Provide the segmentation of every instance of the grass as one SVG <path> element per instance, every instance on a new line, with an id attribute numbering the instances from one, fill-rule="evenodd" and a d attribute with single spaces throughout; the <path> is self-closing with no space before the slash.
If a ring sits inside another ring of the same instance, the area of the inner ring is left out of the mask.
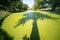
<path id="1" fill-rule="evenodd" d="M 10 12 L 5 12 L 7 11 L 0 10 L 0 19 L 1 19 L 10 14 Z"/>
<path id="2" fill-rule="evenodd" d="M 14 27 L 18 21 L 19 20 L 25 16 L 22 15 L 26 14 L 24 12 L 20 12 L 18 13 L 14 13 L 9 16 L 5 19 L 3 23 L 2 28 L 4 30 L 10 35 L 15 38 L 13 39 L 16 40 L 23 40 L 23 38 L 27 33 L 27 37 L 30 37 L 32 29 L 32 24 L 33 20 L 30 20 L 25 23 L 24 26 L 22 24 L 20 25 L 16 28 L 14 28 Z M 49 20 L 46 19 L 42 20 L 38 19 L 37 23 L 40 36 L 41 40 L 60 40 L 59 36 L 60 38 L 60 19 L 54 19 L 56 20 L 47 19 Z M 46 14 L 52 17 L 59 18 L 60 18 L 60 15 L 54 14 L 49 12 L 41 11 L 33 11 L 35 12 L 39 12 L 43 14 Z"/>

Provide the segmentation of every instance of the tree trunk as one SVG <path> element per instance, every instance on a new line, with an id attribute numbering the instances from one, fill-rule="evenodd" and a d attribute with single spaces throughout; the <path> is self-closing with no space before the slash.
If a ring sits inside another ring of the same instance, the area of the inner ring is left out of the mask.
<path id="1" fill-rule="evenodd" d="M 56 7 L 57 4 L 55 3 L 52 8 L 51 11 L 54 11 Z"/>

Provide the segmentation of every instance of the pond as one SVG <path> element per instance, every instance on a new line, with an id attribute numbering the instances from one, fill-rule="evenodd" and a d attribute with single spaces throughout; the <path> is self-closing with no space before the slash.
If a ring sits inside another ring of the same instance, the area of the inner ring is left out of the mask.
<path id="1" fill-rule="evenodd" d="M 60 19 L 58 17 L 60 16 L 56 15 L 52 16 L 54 14 L 49 14 L 46 12 L 41 12 L 43 11 L 38 12 L 32 11 L 27 11 L 29 12 L 24 12 L 14 13 L 10 15 L 6 18 L 5 19 L 3 23 L 2 28 L 4 30 L 12 37 L 13 37 L 13 40 L 59 40 L 59 37 L 60 33 L 59 35 L 60 31 L 59 32 L 60 29 L 60 23 L 59 25 L 60 21 L 59 22 Z M 51 16 L 50 17 L 50 15 L 51 15 Z M 55 16 L 57 17 L 54 17 Z"/>

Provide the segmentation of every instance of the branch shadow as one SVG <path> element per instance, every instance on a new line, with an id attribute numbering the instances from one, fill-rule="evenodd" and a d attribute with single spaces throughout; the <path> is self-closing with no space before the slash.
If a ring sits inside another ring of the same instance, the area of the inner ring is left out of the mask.
<path id="1" fill-rule="evenodd" d="M 40 40 L 38 28 L 36 20 L 37 22 L 38 19 L 42 20 L 47 19 L 55 20 L 53 19 L 58 19 L 60 18 L 56 18 L 46 15 L 48 14 L 44 14 L 37 12 L 31 12 L 27 13 L 23 15 L 25 17 L 19 20 L 18 21 L 16 25 L 14 26 L 15 28 L 20 25 L 23 24 L 24 27 L 24 24 L 28 21 L 32 19 L 33 20 L 34 20 L 33 24 L 31 25 L 33 25 L 31 34 L 29 39 L 32 40 Z M 27 40 L 26 37 L 27 35 L 24 36 L 25 39 L 22 40 Z"/>
<path id="2" fill-rule="evenodd" d="M 24 35 L 23 40 L 30 40 L 29 37 L 28 38 L 26 33 L 25 36 Z"/>

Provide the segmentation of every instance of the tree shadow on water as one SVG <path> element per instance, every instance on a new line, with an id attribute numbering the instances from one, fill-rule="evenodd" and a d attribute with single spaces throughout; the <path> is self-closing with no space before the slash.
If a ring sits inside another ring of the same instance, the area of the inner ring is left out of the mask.
<path id="1" fill-rule="evenodd" d="M 55 18 L 47 15 L 48 14 L 44 14 L 37 12 L 30 12 L 25 14 L 22 16 L 26 16 L 18 21 L 16 26 L 15 27 L 15 28 L 20 25 L 23 24 L 23 25 L 28 21 L 32 19 L 33 20 L 33 24 L 31 25 L 33 25 L 31 34 L 29 40 L 40 40 L 40 36 L 38 35 L 40 35 L 38 30 L 37 21 L 38 19 L 42 20 L 47 19 L 51 19 L 52 20 L 57 19 L 59 18 Z M 27 35 L 25 35 L 25 37 L 23 38 L 26 38 Z M 25 39 L 23 39 L 25 40 L 27 39 Z"/>
<path id="2" fill-rule="evenodd" d="M 40 40 L 40 38 L 38 28 L 36 21 L 34 21 L 33 24 L 32 31 L 30 36 L 30 40 Z"/>

